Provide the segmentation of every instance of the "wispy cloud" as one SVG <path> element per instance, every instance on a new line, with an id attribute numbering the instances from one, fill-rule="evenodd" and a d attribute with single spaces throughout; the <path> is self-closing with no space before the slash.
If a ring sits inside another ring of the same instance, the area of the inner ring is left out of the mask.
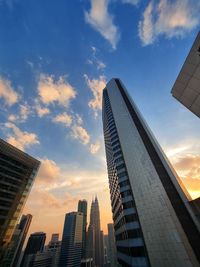
<path id="1" fill-rule="evenodd" d="M 96 54 L 97 54 L 97 48 L 93 46 L 91 47 L 92 53 L 91 59 L 90 57 L 87 61 L 88 64 L 92 65 L 96 65 L 97 70 L 104 70 L 102 69 L 106 68 L 106 64 L 101 60 L 98 58 Z"/>
<path id="2" fill-rule="evenodd" d="M 25 102 L 24 103 L 19 105 L 19 107 L 18 105 L 19 110 L 20 111 L 15 114 L 10 114 L 8 117 L 8 121 L 17 123 L 21 123 L 26 121 L 31 113 L 31 107 L 27 104 L 29 103 Z"/>
<path id="3" fill-rule="evenodd" d="M 96 142 L 96 143 L 90 145 L 90 150 L 91 154 L 95 154 L 99 151 L 100 147 L 100 142 Z"/>
<path id="4" fill-rule="evenodd" d="M 123 2 L 121 3 L 127 4 L 136 5 L 141 1 L 139 0 L 120 0 Z"/>
<path id="5" fill-rule="evenodd" d="M 62 106 L 67 107 L 69 106 L 71 100 L 75 98 L 76 96 L 76 91 L 74 87 L 67 82 L 64 76 L 60 76 L 56 81 L 53 76 L 46 75 L 41 73 L 38 85 L 38 92 L 41 102 L 45 104 L 49 104 L 56 103 Z"/>
<path id="6" fill-rule="evenodd" d="M 71 129 L 71 136 L 76 139 L 80 141 L 81 143 L 85 145 L 89 143 L 90 141 L 90 136 L 86 129 L 84 128 L 80 125 L 78 125 L 74 124 Z"/>
<path id="7" fill-rule="evenodd" d="M 90 0 L 91 4 L 91 8 L 89 12 L 85 12 L 85 18 L 87 23 L 88 23 L 97 31 L 107 40 L 109 41 L 112 46 L 113 49 L 116 49 L 116 46 L 119 39 L 119 33 L 118 28 L 114 25 L 113 21 L 113 17 L 108 11 L 109 0 Z"/>
<path id="8" fill-rule="evenodd" d="M 53 122 L 61 123 L 68 127 L 69 126 L 71 125 L 72 121 L 72 116 L 68 114 L 65 112 L 61 114 L 58 114 L 57 116 L 53 118 Z"/>
<path id="9" fill-rule="evenodd" d="M 183 142 L 176 145 L 171 148 L 166 149 L 166 153 L 173 165 L 173 166 L 182 180 L 185 186 L 189 192 L 193 199 L 200 196 L 200 157 L 199 152 L 200 148 L 200 144 L 199 140 L 192 139 L 190 140 L 184 140 Z"/>
<path id="10" fill-rule="evenodd" d="M 199 24 L 200 20 L 199 11 L 200 13 L 200 4 L 195 0 L 176 0 L 172 1 L 166 0 L 160 0 L 158 1 L 150 1 L 145 10 L 143 14 L 143 18 L 139 23 L 138 30 L 139 28 L 139 36 L 143 44 L 143 45 L 147 45 L 152 44 L 161 34 L 167 38 L 178 37 L 182 37 L 188 32 L 195 28 Z"/>
<path id="11" fill-rule="evenodd" d="M 24 150 L 29 147 L 35 144 L 39 144 L 38 136 L 34 133 L 30 133 L 25 131 L 20 130 L 16 125 L 10 122 L 6 122 L 8 123 L 5 123 L 5 127 L 11 130 L 12 132 L 12 134 L 9 134 L 7 138 L 7 142 L 13 145 L 22 150 Z"/>
<path id="12" fill-rule="evenodd" d="M 19 94 L 17 93 L 11 85 L 11 82 L 9 80 L 3 79 L 1 76 L 0 79 L 0 98 L 3 98 L 5 102 L 8 106 L 10 106 L 18 102 L 20 98 Z"/>
<path id="13" fill-rule="evenodd" d="M 46 107 L 42 107 L 39 103 L 36 103 L 35 108 L 36 111 L 38 116 L 41 118 L 46 115 L 50 114 L 50 109 Z"/>
<path id="14" fill-rule="evenodd" d="M 98 111 L 101 110 L 102 106 L 102 92 L 106 85 L 106 80 L 105 76 L 100 75 L 98 79 L 89 79 L 89 78 L 85 73 L 84 77 L 88 86 L 92 92 L 93 96 L 93 97 L 89 102 L 88 104 L 90 108 L 94 111 L 95 116 L 99 115 L 98 114 Z"/>

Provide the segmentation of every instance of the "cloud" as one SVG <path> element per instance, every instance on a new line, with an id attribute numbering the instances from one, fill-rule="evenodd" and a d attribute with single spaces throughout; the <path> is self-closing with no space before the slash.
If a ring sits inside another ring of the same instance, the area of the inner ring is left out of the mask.
<path id="1" fill-rule="evenodd" d="M 50 112 L 49 108 L 45 107 L 42 107 L 38 102 L 35 106 L 35 111 L 36 109 L 37 114 L 40 118 L 48 114 L 50 114 Z"/>
<path id="2" fill-rule="evenodd" d="M 182 174 L 180 175 L 187 178 L 191 178 L 199 179 L 200 181 L 200 155 L 196 155 L 188 154 L 178 158 L 176 164 L 175 162 L 174 167 Z"/>
<path id="3" fill-rule="evenodd" d="M 97 31 L 107 40 L 109 41 L 112 46 L 113 49 L 116 49 L 116 46 L 119 39 L 119 34 L 118 29 L 113 23 L 113 16 L 108 12 L 108 8 L 109 0 L 91 0 L 91 8 L 89 12 L 85 12 L 85 19 L 88 24 L 89 24 Z"/>
<path id="4" fill-rule="evenodd" d="M 121 3 L 128 4 L 137 5 L 140 1 L 141 0 L 120 0 L 123 2 Z"/>
<path id="5" fill-rule="evenodd" d="M 102 69 L 106 68 L 106 64 L 102 61 L 96 56 L 97 50 L 97 48 L 93 46 L 91 46 L 92 54 L 91 58 L 87 60 L 87 63 L 91 65 L 96 65 L 97 70 L 104 70 Z"/>
<path id="6" fill-rule="evenodd" d="M 93 97 L 89 102 L 88 104 L 90 108 L 92 108 L 96 116 L 98 115 L 98 111 L 101 110 L 102 106 L 102 94 L 104 87 L 105 89 L 106 84 L 106 80 L 105 76 L 99 76 L 99 79 L 89 79 L 87 75 L 85 73 L 84 77 L 86 81 L 88 86 L 92 92 L 93 96 Z"/>
<path id="7" fill-rule="evenodd" d="M 172 1 L 166 0 L 160 0 L 156 2 L 154 1 L 149 2 L 143 14 L 143 17 L 138 26 L 139 32 L 139 36 L 143 44 L 143 45 L 147 45 L 152 44 L 161 34 L 167 38 L 178 37 L 183 37 L 186 33 L 190 31 L 197 26 L 200 20 L 199 14 L 200 10 L 200 5 L 194 0 L 176 0 Z"/>
<path id="8" fill-rule="evenodd" d="M 10 106 L 18 102 L 19 98 L 20 98 L 18 93 L 12 88 L 11 83 L 9 80 L 6 80 L 0 77 L 0 98 L 3 98 L 5 102 L 8 106 Z"/>
<path id="9" fill-rule="evenodd" d="M 20 118 L 22 121 L 26 121 L 28 117 L 28 116 L 30 113 L 31 112 L 29 106 L 26 104 L 22 105 L 20 105 Z"/>
<path id="10" fill-rule="evenodd" d="M 41 102 L 45 104 L 49 104 L 56 103 L 62 106 L 67 107 L 69 106 L 70 101 L 76 97 L 76 92 L 74 88 L 66 81 L 64 76 L 60 76 L 58 80 L 56 82 L 53 76 L 46 75 L 41 73 L 38 85 L 38 93 L 40 97 Z"/>
<path id="11" fill-rule="evenodd" d="M 11 122 L 15 122 L 18 118 L 18 116 L 13 114 L 11 114 L 8 116 L 8 120 Z"/>
<path id="12" fill-rule="evenodd" d="M 41 163 L 41 164 L 37 177 L 37 181 L 40 183 L 50 183 L 54 182 L 59 179 L 60 175 L 60 167 L 55 163 L 56 162 L 47 158 L 42 158 L 44 159 L 40 159 Z"/>
<path id="13" fill-rule="evenodd" d="M 85 145 L 89 143 L 90 141 L 90 136 L 86 129 L 84 128 L 80 125 L 74 124 L 71 129 L 71 136 L 75 139 L 79 140 L 81 143 Z"/>
<path id="14" fill-rule="evenodd" d="M 53 118 L 53 122 L 61 123 L 68 127 L 69 126 L 72 124 L 72 116 L 68 114 L 65 112 L 61 114 L 60 114 Z"/>
<path id="15" fill-rule="evenodd" d="M 24 122 L 26 121 L 28 117 L 31 112 L 31 110 L 28 104 L 27 103 L 19 105 L 19 113 L 17 114 L 10 114 L 8 117 L 8 121 L 13 122 L 17 122 L 19 123 Z"/>
<path id="16" fill-rule="evenodd" d="M 12 134 L 7 137 L 7 142 L 18 148 L 22 150 L 24 150 L 29 147 L 35 144 L 39 144 L 40 143 L 36 134 L 35 133 L 31 133 L 24 131 L 22 131 L 14 124 L 10 122 L 6 122 L 8 123 L 5 123 L 5 127 L 12 130 Z"/>
<path id="17" fill-rule="evenodd" d="M 90 150 L 91 154 L 95 154 L 99 151 L 100 147 L 100 143 L 98 142 L 90 145 Z"/>

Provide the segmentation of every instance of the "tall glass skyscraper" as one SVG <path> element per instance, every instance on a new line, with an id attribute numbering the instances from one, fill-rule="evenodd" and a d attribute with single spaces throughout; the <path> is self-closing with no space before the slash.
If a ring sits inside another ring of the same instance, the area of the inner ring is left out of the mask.
<path id="1" fill-rule="evenodd" d="M 80 267 L 81 262 L 82 242 L 83 221 L 83 213 L 79 212 L 71 212 L 66 214 L 65 219 L 63 233 L 61 247 L 59 265 L 59 267 Z"/>
<path id="2" fill-rule="evenodd" d="M 32 219 L 32 215 L 30 214 L 26 214 L 28 215 L 22 215 L 20 222 L 17 226 L 12 236 L 11 242 L 10 242 L 8 247 L 6 250 L 6 255 L 5 255 L 3 260 L 2 261 L 2 266 L 16 267 L 16 266 L 20 265 L 20 259 L 22 251 L 23 246 L 29 229 Z"/>
<path id="3" fill-rule="evenodd" d="M 15 147 L 0 139 L 0 262 L 5 250 L 8 246 L 11 240 L 15 227 L 17 223 L 23 207 L 29 193 L 35 177 L 37 173 L 40 163 L 39 161 L 25 153 L 21 151 Z"/>
<path id="4" fill-rule="evenodd" d="M 183 267 L 190 266 L 199 266 L 200 256 L 199 244 L 200 244 L 199 224 L 190 206 L 190 197 L 163 152 L 122 83 L 119 79 L 112 79 L 106 86 L 103 92 L 103 123 L 110 193 L 117 249 L 117 255 L 119 263 L 123 266 L 156 266 L 160 267 L 179 266 Z"/>
<path id="5" fill-rule="evenodd" d="M 20 265 L 22 267 L 28 267 L 35 256 L 38 252 L 43 252 L 44 247 L 46 238 L 46 233 L 42 232 L 34 232 L 36 233 L 32 233 L 29 238 L 28 241 L 27 245 L 25 249 L 22 261 Z"/>
<path id="6" fill-rule="evenodd" d="M 86 236 L 87 220 L 87 201 L 85 200 L 79 200 L 78 205 L 78 212 L 82 212 L 83 214 L 83 230 L 82 251 L 82 258 L 86 258 Z"/>

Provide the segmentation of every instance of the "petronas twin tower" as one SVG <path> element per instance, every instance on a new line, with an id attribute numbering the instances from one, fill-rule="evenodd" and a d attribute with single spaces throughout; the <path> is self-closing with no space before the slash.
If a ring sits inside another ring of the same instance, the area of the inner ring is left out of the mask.
<path id="1" fill-rule="evenodd" d="M 96 266 L 100 267 L 103 266 L 104 262 L 103 247 L 103 241 L 101 237 L 100 218 L 99 205 L 97 197 L 94 198 L 96 199 L 92 201 L 90 213 L 90 223 L 88 229 L 87 248 L 87 257 L 89 258 L 93 258 L 95 265 Z"/>

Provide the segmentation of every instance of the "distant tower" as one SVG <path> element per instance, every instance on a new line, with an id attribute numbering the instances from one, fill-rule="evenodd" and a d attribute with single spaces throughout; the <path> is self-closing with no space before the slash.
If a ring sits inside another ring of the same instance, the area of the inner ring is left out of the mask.
<path id="1" fill-rule="evenodd" d="M 103 121 L 104 135 L 111 202 L 112 208 L 116 241 L 118 262 L 124 266 L 160 266 L 164 267 L 175 266 L 199 266 L 200 260 L 200 225 L 191 207 L 190 202 L 191 198 L 173 169 L 159 145 L 127 91 L 125 87 L 119 79 L 112 79 L 106 86 L 103 92 Z"/>
<path id="2" fill-rule="evenodd" d="M 28 242 L 24 252 L 23 258 L 20 266 L 23 267 L 27 267 L 31 256 L 36 254 L 37 252 L 41 252 L 43 251 L 46 238 L 46 233 L 42 232 L 37 232 L 32 234 L 31 234 L 28 240 Z"/>
<path id="3" fill-rule="evenodd" d="M 2 261 L 3 256 L 12 238 L 12 236 L 20 216 L 23 207 L 25 203 L 38 170 L 40 165 L 39 161 L 25 153 L 15 147 L 0 139 L 0 215 L 0 266 Z"/>
<path id="4" fill-rule="evenodd" d="M 65 215 L 65 219 L 63 233 L 61 247 L 60 258 L 59 263 L 59 267 L 80 267 L 81 262 L 82 242 L 83 219 L 83 213 L 79 212 L 70 212 Z"/>
<path id="5" fill-rule="evenodd" d="M 114 267 L 118 266 L 117 259 L 116 243 L 115 240 L 114 230 L 113 223 L 112 225 L 111 223 L 107 225 L 108 229 L 108 235 L 107 254 L 110 261 L 110 267 Z"/>
<path id="6" fill-rule="evenodd" d="M 96 266 L 100 267 L 103 266 L 102 263 L 103 251 L 101 251 L 101 242 L 100 223 L 100 217 L 99 206 L 97 197 L 95 197 L 95 201 L 94 199 L 91 204 L 90 219 L 90 223 L 88 229 L 88 239 L 91 240 L 89 244 L 89 251 L 93 254 L 88 256 L 93 257 L 94 262 Z M 93 239 L 94 244 L 91 242 Z"/>
<path id="7" fill-rule="evenodd" d="M 82 212 L 83 214 L 83 235 L 82 250 L 82 258 L 85 258 L 86 256 L 86 236 L 87 220 L 87 201 L 85 200 L 79 200 L 78 205 L 78 212 Z"/>

